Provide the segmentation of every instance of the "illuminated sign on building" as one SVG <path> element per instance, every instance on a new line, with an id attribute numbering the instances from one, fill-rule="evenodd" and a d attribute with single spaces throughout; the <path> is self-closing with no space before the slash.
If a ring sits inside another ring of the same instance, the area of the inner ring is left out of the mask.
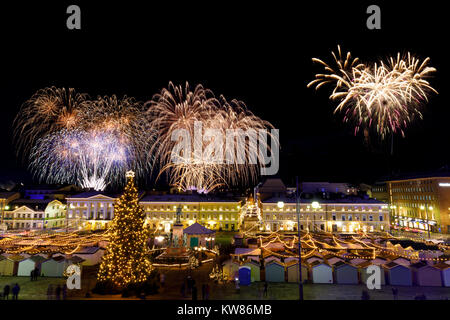
<path id="1" fill-rule="evenodd" d="M 450 183 L 439 183 L 439 186 L 442 187 L 450 187 Z"/>

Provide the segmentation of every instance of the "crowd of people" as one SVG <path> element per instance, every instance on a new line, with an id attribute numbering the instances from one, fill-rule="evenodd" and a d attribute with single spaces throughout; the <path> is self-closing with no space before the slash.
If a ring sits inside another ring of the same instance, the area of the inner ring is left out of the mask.
<path id="1" fill-rule="evenodd" d="M 12 295 L 12 300 L 18 300 L 19 293 L 20 291 L 20 287 L 18 283 L 17 282 L 14 286 L 6 284 L 4 287 L 3 292 L 3 296 L 1 297 L 5 300 L 9 300 L 9 296 L 11 292 Z"/>
<path id="2" fill-rule="evenodd" d="M 66 284 L 61 285 L 57 285 L 49 284 L 47 291 L 47 299 L 50 300 L 61 300 L 61 299 L 65 300 L 67 297 L 67 288 Z M 11 295 L 11 300 L 18 300 L 20 291 L 21 289 L 19 284 L 15 283 L 10 285 L 6 284 L 3 289 L 3 292 L 0 292 L 1 298 L 5 300 L 9 300 Z M 30 277 L 30 281 L 37 281 L 38 272 L 36 270 L 32 270 Z"/>
<path id="3" fill-rule="evenodd" d="M 65 284 L 61 285 L 57 285 L 49 284 L 47 291 L 47 296 L 48 300 L 65 300 L 67 297 L 67 287 Z M 12 300 L 19 300 L 19 294 L 21 289 L 19 284 L 16 283 L 13 285 L 6 284 L 3 289 L 1 296 L 1 298 L 5 300 L 9 300 L 11 295 Z"/>

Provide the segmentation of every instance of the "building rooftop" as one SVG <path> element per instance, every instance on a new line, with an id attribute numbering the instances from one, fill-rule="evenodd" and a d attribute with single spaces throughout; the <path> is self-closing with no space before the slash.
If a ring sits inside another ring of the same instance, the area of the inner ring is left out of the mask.
<path id="1" fill-rule="evenodd" d="M 104 192 L 98 191 L 88 191 L 84 192 L 67 197 L 68 199 L 75 198 L 89 198 L 94 196 L 101 195 L 106 196 L 111 198 L 115 198 L 119 195 Z"/>
<path id="2" fill-rule="evenodd" d="M 420 262 L 417 262 L 411 265 L 412 268 L 418 269 L 422 268 L 426 266 L 428 266 L 428 264 L 427 263 L 423 261 L 418 261 Z"/>
<path id="3" fill-rule="evenodd" d="M 447 166 L 440 169 L 435 171 L 429 172 L 406 173 L 405 173 L 394 175 L 388 178 L 386 178 L 386 181 L 396 181 L 411 180 L 416 179 L 431 178 L 435 178 L 450 177 L 450 171 Z"/>
<path id="4" fill-rule="evenodd" d="M 213 230 L 211 230 L 203 226 L 198 223 L 195 223 L 190 226 L 184 229 L 183 232 L 185 234 L 197 235 L 202 234 L 212 234 L 216 232 Z"/>
<path id="5" fill-rule="evenodd" d="M 15 192 L 11 191 L 12 192 L 5 191 L 7 192 L 0 192 L 0 199 L 8 199 L 12 196 L 18 193 L 19 192 Z"/>
<path id="6" fill-rule="evenodd" d="M 17 207 L 25 206 L 33 210 L 45 210 L 45 209 L 49 203 L 55 200 L 56 199 L 18 199 L 11 201 L 9 205 L 10 206 L 10 210 L 14 210 Z"/>
<path id="7" fill-rule="evenodd" d="M 385 203 L 381 201 L 375 199 L 369 198 L 367 199 L 359 197 L 353 196 L 346 196 L 348 197 L 333 199 L 320 199 L 322 198 L 314 199 L 316 198 L 307 199 L 301 198 L 300 201 L 301 204 L 309 204 L 315 201 L 319 202 L 321 204 L 353 204 L 351 203 L 360 204 L 376 204 L 385 205 Z M 280 196 L 278 197 L 273 197 L 266 199 L 261 202 L 266 203 L 276 203 L 280 202 L 289 203 L 296 203 L 296 198 L 287 196 Z"/>
<path id="8" fill-rule="evenodd" d="M 36 263 L 40 263 L 39 264 L 46 260 L 45 258 L 39 255 L 35 255 L 31 256 L 27 259 L 29 259 Z"/>

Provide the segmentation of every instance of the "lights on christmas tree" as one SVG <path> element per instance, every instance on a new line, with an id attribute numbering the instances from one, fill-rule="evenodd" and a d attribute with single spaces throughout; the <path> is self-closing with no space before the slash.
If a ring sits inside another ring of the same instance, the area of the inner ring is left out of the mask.
<path id="1" fill-rule="evenodd" d="M 145 222 L 145 211 L 139 206 L 138 199 L 138 192 L 134 182 L 134 172 L 129 171 L 126 173 L 127 183 L 123 194 L 117 201 L 114 206 L 115 217 L 112 222 L 110 230 L 110 242 L 104 255 L 102 261 L 97 277 L 99 282 L 110 282 L 118 289 L 122 289 L 131 284 L 140 284 L 145 283 L 152 270 L 152 266 L 147 257 L 146 243 L 149 235 L 149 229 L 144 226 Z"/>

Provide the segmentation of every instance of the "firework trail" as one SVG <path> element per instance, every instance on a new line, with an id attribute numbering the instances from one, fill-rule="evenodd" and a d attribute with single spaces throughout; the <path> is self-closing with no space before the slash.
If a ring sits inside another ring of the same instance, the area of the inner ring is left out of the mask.
<path id="1" fill-rule="evenodd" d="M 334 112 L 342 112 L 344 116 L 344 122 L 355 121 L 355 135 L 362 128 L 375 128 L 383 139 L 387 134 L 400 132 L 404 137 L 404 131 L 416 116 L 422 118 L 421 108 L 427 101 L 430 93 L 437 93 L 427 80 L 436 69 L 428 66 L 430 59 L 426 58 L 422 62 L 409 53 L 403 58 L 399 54 L 395 57 L 390 57 L 386 60 L 370 64 L 360 63 L 358 58 L 353 58 L 349 52 L 343 55 L 339 46 L 337 54 L 332 52 L 335 66 L 331 66 L 320 59 L 315 58 L 311 60 L 322 65 L 327 73 L 316 74 L 316 79 L 309 83 L 308 87 L 314 86 L 318 89 L 326 84 L 332 84 L 334 88 L 330 96 L 330 100 L 339 102 Z"/>
<path id="2" fill-rule="evenodd" d="M 172 159 L 172 152 L 177 141 L 172 141 L 172 137 L 175 131 L 182 129 L 187 131 L 191 140 L 189 145 L 194 146 L 195 124 L 201 122 L 203 134 L 207 128 L 217 130 L 225 137 L 228 129 L 239 129 L 243 131 L 273 128 L 271 124 L 255 116 L 248 110 L 243 102 L 236 100 L 229 102 L 222 96 L 216 98 L 211 90 L 206 89 L 201 85 L 197 85 L 192 91 L 187 82 L 185 88 L 169 83 L 168 88 L 162 89 L 160 93 L 153 96 L 152 100 L 146 103 L 149 122 L 154 131 L 159 132 L 151 153 L 155 155 L 155 163 L 151 166 L 161 168 L 158 178 L 166 171 L 169 175 L 170 183 L 182 190 L 195 190 L 206 193 L 220 187 L 248 183 L 254 181 L 258 175 L 262 161 L 255 163 L 242 162 L 228 163 L 211 161 L 211 156 L 198 156 L 193 152 L 183 155 L 183 161 L 174 163 Z M 240 146 L 245 148 L 244 154 L 249 154 L 251 145 L 245 142 Z M 202 149 L 206 149 L 212 140 L 202 140 Z M 261 160 L 259 153 L 256 160 Z M 267 144 L 263 147 L 271 149 Z M 225 152 L 235 152 L 229 150 Z"/>

